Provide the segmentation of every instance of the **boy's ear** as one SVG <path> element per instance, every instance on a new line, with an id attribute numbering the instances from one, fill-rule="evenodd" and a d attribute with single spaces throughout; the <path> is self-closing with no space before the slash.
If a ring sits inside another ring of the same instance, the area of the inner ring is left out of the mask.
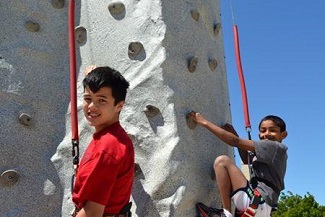
<path id="1" fill-rule="evenodd" d="M 116 107 L 119 113 L 121 111 L 125 103 L 125 101 L 121 101 L 117 103 Z"/>
<path id="2" fill-rule="evenodd" d="M 283 140 L 284 139 L 286 138 L 288 134 L 287 131 L 283 131 L 285 132 L 281 132 L 281 136 Z"/>

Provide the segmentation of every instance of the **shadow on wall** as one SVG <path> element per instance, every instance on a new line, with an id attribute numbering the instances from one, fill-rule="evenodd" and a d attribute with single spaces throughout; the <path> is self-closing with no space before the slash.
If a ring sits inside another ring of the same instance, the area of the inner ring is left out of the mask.
<path id="1" fill-rule="evenodd" d="M 133 188 L 137 191 L 133 191 L 132 194 L 133 199 L 137 207 L 135 212 L 137 216 L 141 217 L 147 216 L 149 212 L 151 216 L 160 216 L 159 212 L 158 212 L 154 203 L 150 195 L 146 193 L 146 192 L 141 181 L 145 179 L 145 177 L 139 165 L 137 163 L 136 165 L 136 170 L 134 182 L 134 186 Z"/>
<path id="2" fill-rule="evenodd" d="M 63 186 L 51 158 L 55 153 L 58 145 L 66 135 L 66 115 L 69 105 L 69 69 L 67 41 L 67 11 L 62 7 L 54 7 L 47 1 L 28 0 L 24 1 L 1 1 L 0 17 L 6 17 L 6 22 L 2 23 L 0 34 L 0 88 L 0 99 L 1 103 L 0 118 L 0 176 L 0 202 L 0 216 L 61 216 L 63 192 Z"/>
<path id="3" fill-rule="evenodd" d="M 64 136 L 64 128 L 60 130 L 48 123 L 47 116 L 51 111 L 44 108 L 48 106 L 37 106 L 37 103 L 30 103 L 27 97 L 25 98 L 18 95 L 0 91 L 0 98 L 4 106 L 0 113 L 1 119 L 0 128 L 2 129 L 0 133 L 1 142 L 0 163 L 0 195 L 1 201 L 0 212 L 0 216 L 20 216 L 24 215 L 33 216 L 40 216 L 44 215 L 53 216 L 60 216 L 63 194 L 63 189 L 55 167 L 51 160 L 51 156 L 55 153 L 56 147 L 60 139 L 55 136 Z M 53 124 L 64 125 L 64 118 L 53 121 Z"/>

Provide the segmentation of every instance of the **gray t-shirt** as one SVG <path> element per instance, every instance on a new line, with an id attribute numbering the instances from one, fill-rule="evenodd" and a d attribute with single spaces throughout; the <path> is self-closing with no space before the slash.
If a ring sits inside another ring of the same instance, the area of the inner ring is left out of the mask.
<path id="1" fill-rule="evenodd" d="M 276 206 L 279 198 L 279 192 L 274 191 L 274 187 L 281 191 L 284 189 L 284 177 L 286 172 L 287 158 L 287 146 L 281 143 L 275 141 L 263 140 L 258 141 L 254 141 L 255 155 L 252 161 L 253 167 L 253 171 L 256 177 L 263 180 L 267 180 L 265 184 L 265 182 L 258 181 L 257 188 L 261 195 L 267 203 L 271 206 Z M 274 186 L 270 185 L 271 182 Z"/>

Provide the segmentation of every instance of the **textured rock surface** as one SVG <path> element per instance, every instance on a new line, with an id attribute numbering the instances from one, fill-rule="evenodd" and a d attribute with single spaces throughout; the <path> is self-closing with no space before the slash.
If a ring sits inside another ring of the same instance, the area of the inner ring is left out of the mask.
<path id="1" fill-rule="evenodd" d="M 120 71 L 129 80 L 131 85 L 124 110 L 121 114 L 121 122 L 134 142 L 136 149 L 136 161 L 140 167 L 135 179 L 132 200 L 134 204 L 132 209 L 134 216 L 144 217 L 171 216 L 183 217 L 195 215 L 194 205 L 198 200 L 214 206 L 220 205 L 215 184 L 211 178 L 213 161 L 217 155 L 226 154 L 233 157 L 233 150 L 224 145 L 205 129 L 199 128 L 189 129 L 185 116 L 191 110 L 198 110 L 214 122 L 221 124 L 230 121 L 230 111 L 223 48 L 222 33 L 220 27 L 219 1 L 210 0 L 200 1 L 185 0 L 173 1 L 154 0 L 122 1 L 106 1 L 84 0 L 76 4 L 76 20 L 78 71 L 78 104 L 81 105 L 83 70 L 88 64 L 108 65 Z M 1 0 L 0 5 L 1 28 L 0 35 L 0 96 L 1 102 L 0 121 L 0 171 L 1 175 L 0 196 L 0 216 L 68 216 L 72 208 L 70 189 L 72 171 L 70 121 L 69 110 L 69 67 L 67 21 L 68 2 L 61 1 L 9 0 Z M 79 125 L 81 154 L 91 138 L 92 129 L 88 127 L 81 112 L 79 112 Z M 18 173 L 14 178 L 6 176 L 7 172 L 13 170 Z"/>

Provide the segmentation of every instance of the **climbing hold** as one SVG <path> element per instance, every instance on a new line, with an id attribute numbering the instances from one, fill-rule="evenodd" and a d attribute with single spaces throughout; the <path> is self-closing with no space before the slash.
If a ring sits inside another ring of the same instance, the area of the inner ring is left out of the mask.
<path id="1" fill-rule="evenodd" d="M 192 57 L 188 62 L 188 68 L 189 72 L 194 72 L 196 69 L 198 61 L 198 58 L 194 57 Z"/>
<path id="2" fill-rule="evenodd" d="M 120 20 L 124 18 L 125 16 L 125 5 L 123 3 L 119 2 L 117 2 L 109 4 L 108 9 L 113 17 L 118 20 Z"/>
<path id="3" fill-rule="evenodd" d="M 214 59 L 209 59 L 209 62 L 208 63 L 211 70 L 212 71 L 216 69 L 218 65 L 218 64 L 217 60 L 213 58 Z"/>
<path id="4" fill-rule="evenodd" d="M 80 27 L 76 27 L 75 31 L 75 35 L 77 43 L 80 45 L 84 45 L 86 43 L 87 39 L 87 31 L 84 27 L 78 26 Z"/>
<path id="5" fill-rule="evenodd" d="M 186 120 L 187 124 L 190 129 L 194 129 L 197 125 L 197 123 L 187 115 L 186 116 Z"/>
<path id="6" fill-rule="evenodd" d="M 217 36 L 219 34 L 221 27 L 221 23 L 218 23 L 214 25 L 213 31 L 215 36 Z"/>
<path id="7" fill-rule="evenodd" d="M 192 10 L 191 13 L 192 18 L 196 21 L 198 21 L 200 17 L 200 14 L 198 10 Z"/>
<path id="8" fill-rule="evenodd" d="M 30 126 L 32 123 L 32 121 L 31 116 L 25 113 L 21 113 L 23 114 L 20 114 L 19 118 L 19 122 L 24 125 L 26 126 Z"/>
<path id="9" fill-rule="evenodd" d="M 63 0 L 51 0 L 51 3 L 54 8 L 59 9 L 63 8 L 65 3 L 65 1 Z"/>
<path id="10" fill-rule="evenodd" d="M 132 42 L 129 44 L 128 51 L 128 55 L 130 59 L 136 59 L 139 55 L 144 53 L 144 48 L 142 44 L 143 43 L 137 42 Z"/>
<path id="11" fill-rule="evenodd" d="M 12 186 L 18 182 L 20 176 L 19 175 L 17 171 L 13 170 L 6 170 L 8 171 L 4 171 L 0 176 L 0 184 L 3 186 L 8 187 Z"/>
<path id="12" fill-rule="evenodd" d="M 147 105 L 144 111 L 147 116 L 149 117 L 153 117 L 155 116 L 160 112 L 158 108 L 154 106 L 150 105 Z"/>
<path id="13" fill-rule="evenodd" d="M 40 25 L 37 23 L 31 21 L 27 21 L 25 24 L 25 27 L 28 31 L 33 32 L 38 32 L 40 29 Z"/>

